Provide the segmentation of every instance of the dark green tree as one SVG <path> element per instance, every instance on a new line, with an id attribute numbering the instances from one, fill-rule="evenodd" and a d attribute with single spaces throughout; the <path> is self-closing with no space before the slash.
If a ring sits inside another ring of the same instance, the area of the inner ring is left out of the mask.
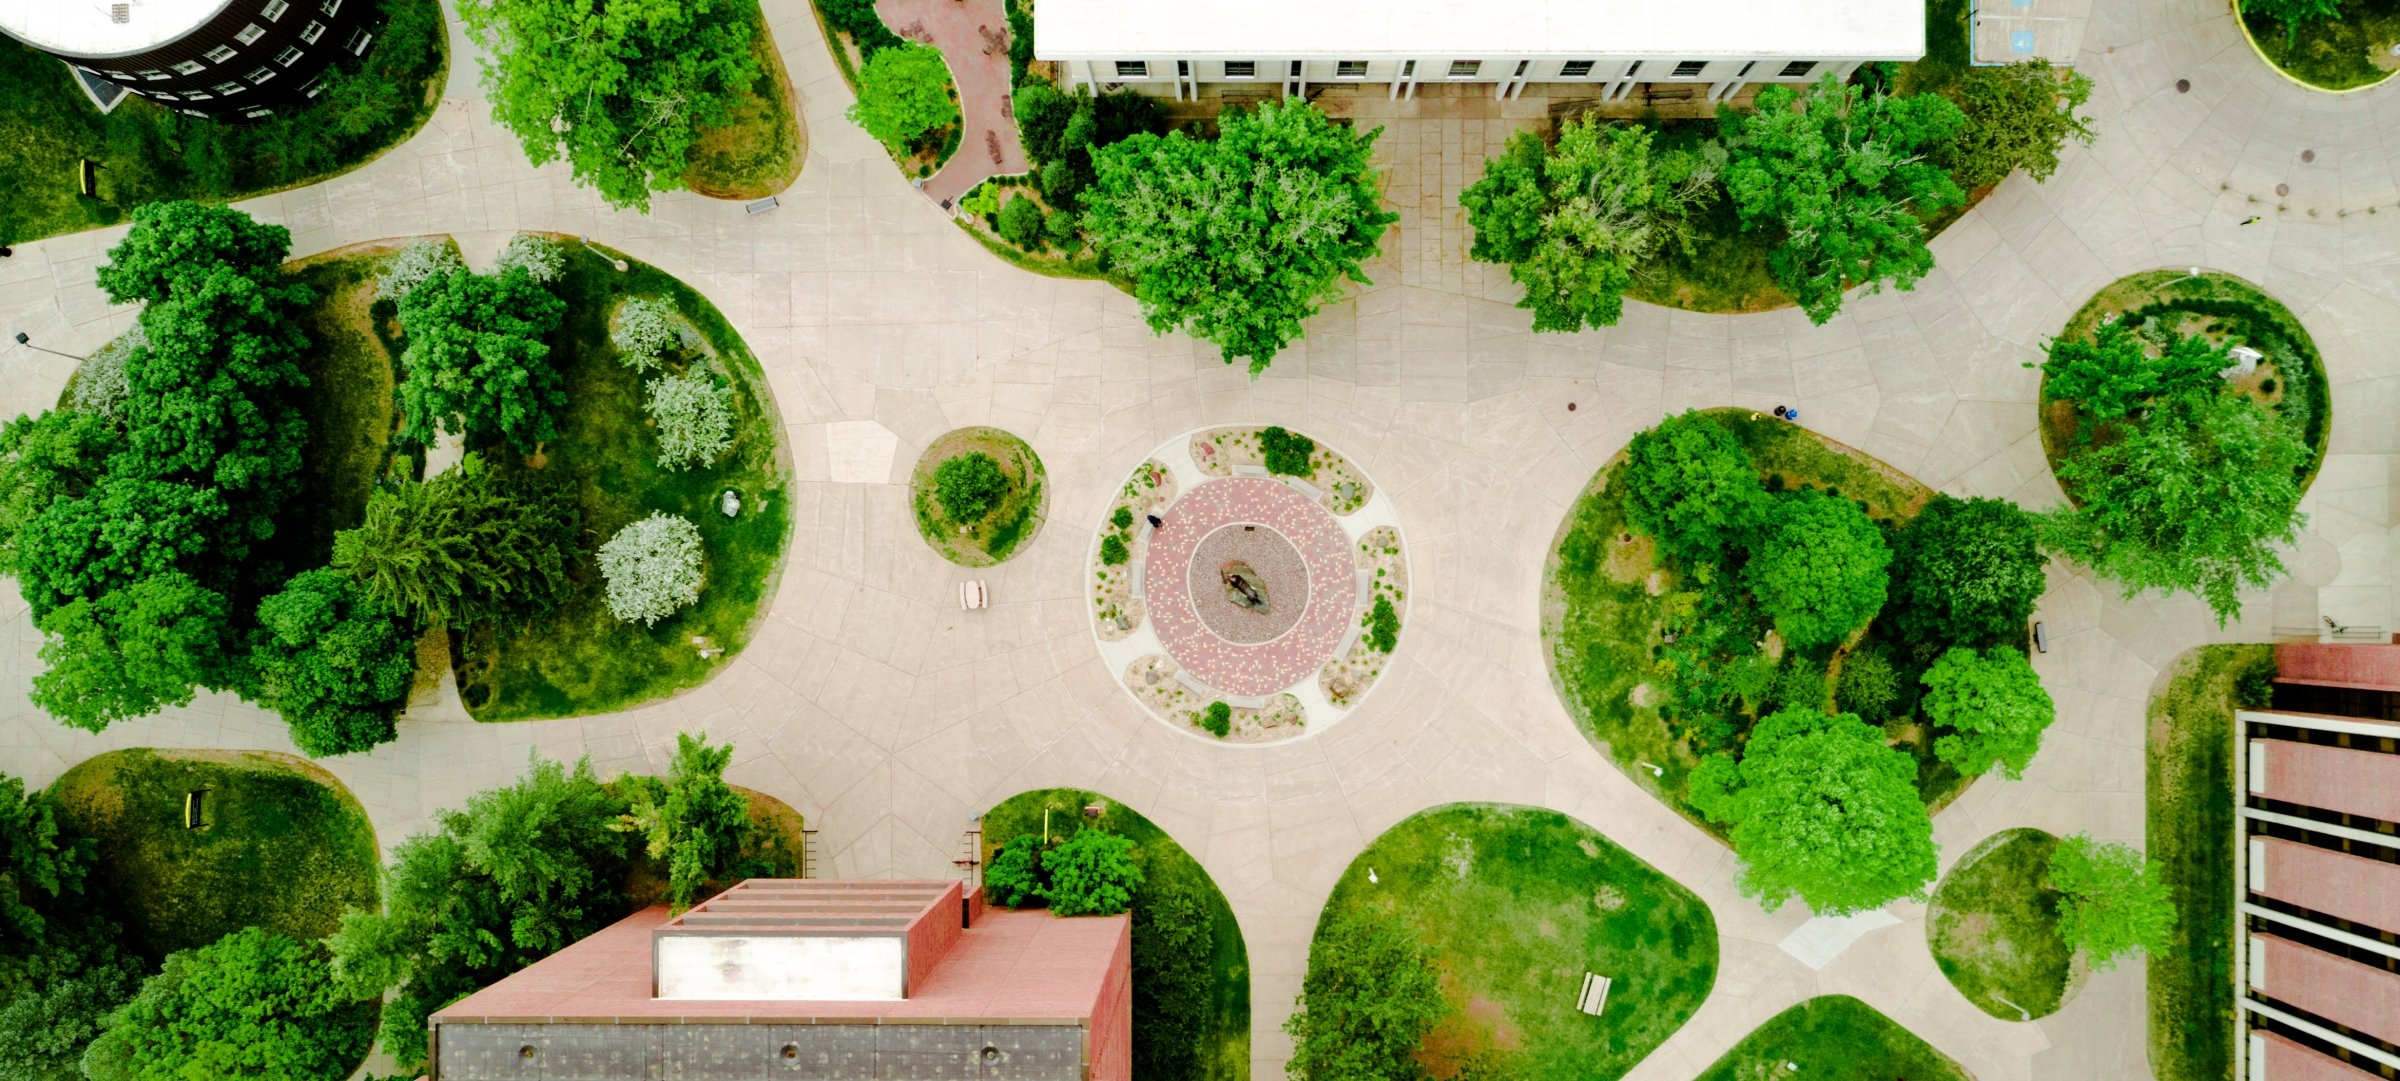
<path id="1" fill-rule="evenodd" d="M 1268 103 L 1251 112 L 1224 112 L 1218 139 L 1203 142 L 1174 131 L 1164 137 L 1140 133 L 1093 153 L 1096 181 L 1084 197 L 1083 227 L 1105 260 L 1132 279 L 1147 322 L 1157 334 L 1178 328 L 1219 346 L 1227 362 L 1248 357 L 1253 374 L 1264 370 L 1324 302 L 1339 295 L 1342 278 L 1368 285 L 1361 266 L 1376 253 L 1382 232 L 1397 216 L 1383 210 L 1369 158 L 1378 129 L 1362 134 L 1337 125 L 1312 105 Z"/>
<path id="2" fill-rule="evenodd" d="M 1292 432 L 1279 426 L 1269 426 L 1261 430 L 1259 438 L 1264 467 L 1272 474 L 1306 478 L 1315 474 L 1312 459 L 1315 448 L 1314 441 L 1307 436 Z"/>
<path id="3" fill-rule="evenodd" d="M 991 512 L 1007 494 L 1009 482 L 996 460 L 983 451 L 972 451 L 943 460 L 935 469 L 935 497 L 945 517 L 954 523 L 969 524 L 980 520 Z"/>
<path id="4" fill-rule="evenodd" d="M 41 909 L 54 907 L 80 896 L 86 869 L 96 855 L 92 841 L 60 826 L 55 800 L 45 791 L 27 792 L 21 778 L 0 773 L 0 945 L 10 955 L 26 953 L 48 939 L 48 926 Z"/>
<path id="5" fill-rule="evenodd" d="M 340 1081 L 353 1071 L 371 1043 L 375 1003 L 340 993 L 334 986 L 324 945 L 300 942 L 253 927 L 232 933 L 212 945 L 172 954 L 86 1051 L 83 1068 L 93 1081 L 188 1081 L 193 1078 L 252 1078 L 277 1081 Z"/>
<path id="6" fill-rule="evenodd" d="M 405 483 L 370 497 L 361 527 L 336 533 L 332 565 L 358 578 L 368 596 L 422 624 L 462 627 L 480 620 L 545 611 L 572 587 L 569 572 L 581 531 L 580 511 L 569 494 L 556 486 L 486 473 L 451 471 L 421 483 Z"/>
<path id="7" fill-rule="evenodd" d="M 1060 843 L 1049 847 L 1041 853 L 1044 884 L 1039 892 L 1053 913 L 1062 916 L 1119 914 L 1127 910 L 1144 880 L 1144 873 L 1135 855 L 1135 843 L 1129 839 L 1097 828 L 1084 828 Z"/>
<path id="8" fill-rule="evenodd" d="M 2233 364 L 2227 349 L 2198 336 L 2175 335 L 2166 347 L 2155 352 L 2143 335 L 2120 320 L 2099 325 L 2090 338 L 2058 338 L 2049 343 L 2047 360 L 2042 366 L 2044 399 L 2074 401 L 2079 414 L 2095 422 L 2112 422 L 2145 413 L 2154 405 L 2214 391 L 2222 384 L 2216 374 Z M 2088 441 L 2094 433 L 2083 429 L 2076 433 L 2077 442 Z"/>
<path id="9" fill-rule="evenodd" d="M 149 203 L 135 209 L 131 231 L 109 254 L 109 262 L 97 268 L 97 281 L 112 303 L 165 300 L 193 277 L 224 267 L 265 282 L 275 279 L 290 247 L 290 233 L 284 226 L 259 222 L 240 210 L 185 201 Z"/>
<path id="10" fill-rule="evenodd" d="M 461 0 L 457 8 L 470 36 L 487 52 L 482 78 L 496 121 L 516 134 L 530 161 L 537 166 L 564 158 L 579 184 L 593 188 L 614 207 L 647 210 L 650 193 L 678 189 L 702 131 L 729 123 L 731 108 L 760 75 L 751 40 L 757 11 L 753 0 L 613 0 L 605 5 L 578 0 Z"/>
<path id="11" fill-rule="evenodd" d="M 1009 839 L 995 850 L 983 872 L 982 885 L 987 900 L 1002 907 L 1017 908 L 1039 899 L 1044 883 L 1041 870 L 1043 843 L 1041 838 L 1032 834 L 1022 834 Z"/>
<path id="12" fill-rule="evenodd" d="M 1938 869 L 1929 813 L 1914 784 L 1916 766 L 1908 756 L 1886 745 L 1881 731 L 1848 714 L 1829 716 L 1812 709 L 1786 709 L 1762 719 L 1753 729 L 1739 761 L 1721 754 L 1705 759 L 1690 777 L 1690 803 L 1713 821 L 1728 825 L 1734 849 L 1744 864 L 1740 888 L 1772 910 L 1796 896 L 1820 915 L 1844 915 L 1876 908 L 1901 897 L 1922 900 Z"/>
<path id="13" fill-rule="evenodd" d="M 19 416 L 0 429 L 0 571 L 15 572 L 18 566 L 18 533 L 57 500 L 81 498 L 106 476 L 108 461 L 123 446 L 121 429 L 105 417 L 63 410 Z"/>
<path id="14" fill-rule="evenodd" d="M 2094 969 L 2112 971 L 2118 957 L 2137 950 L 2157 959 L 2169 944 L 2178 913 L 2160 865 L 2126 844 L 2098 843 L 2085 833 L 2065 838 L 2053 855 L 2044 884 L 2065 896 L 2060 908 L 2059 935 L 2071 949 L 2082 950 Z"/>
<path id="15" fill-rule="evenodd" d="M 1745 570 L 1746 582 L 1787 643 L 1803 649 L 1837 642 L 1872 619 L 1886 601 L 1890 555 L 1881 530 L 1854 503 L 1812 490 L 1776 497 L 1762 529 L 1761 538 Z"/>
<path id="16" fill-rule="evenodd" d="M 896 153 L 912 146 L 929 132 L 960 123 L 960 110 L 954 99 L 951 74 L 940 51 L 929 45 L 906 43 L 878 50 L 868 57 L 859 74 L 860 93 L 846 114 L 856 124 Z"/>
<path id="17" fill-rule="evenodd" d="M 1625 466 L 1610 482 L 1623 482 L 1627 518 L 1635 527 L 1654 537 L 1666 555 L 1686 563 L 1717 562 L 1726 548 L 1743 543 L 1769 505 L 1765 490 L 1747 453 L 1730 430 L 1710 416 L 1687 410 L 1635 435 L 1627 447 Z"/>
<path id="18" fill-rule="evenodd" d="M 556 415 L 565 405 L 563 376 L 551 358 L 546 338 L 560 327 L 565 305 L 520 267 L 488 277 L 457 268 L 434 275 L 406 294 L 399 304 L 399 319 L 408 342 L 400 363 L 405 374 L 397 393 L 405 417 L 403 436 L 430 445 L 443 432 L 461 434 L 477 445 L 501 441 L 527 454 L 556 435 Z"/>
<path id="19" fill-rule="evenodd" d="M 639 835 L 649 860 L 663 862 L 668 872 L 670 908 L 679 913 L 693 904 L 710 884 L 722 885 L 743 862 L 754 835 L 748 799 L 722 779 L 733 752 L 732 744 L 710 747 L 704 733 L 679 733 L 667 778 L 628 774 L 618 784 L 629 806 L 616 828 Z"/>
<path id="20" fill-rule="evenodd" d="M 1934 147 L 1935 158 L 1962 188 L 1971 190 L 1998 183 L 2019 168 L 2038 183 L 2054 174 L 2063 145 L 2071 138 L 2088 146 L 2095 139 L 2090 118 L 2075 115 L 2092 93 L 2092 80 L 2073 68 L 2054 68 L 2047 59 L 2038 58 L 1998 67 L 1967 67 L 1954 92 L 1966 120 L 1959 133 Z"/>
<path id="21" fill-rule="evenodd" d="M 2022 640 L 2035 605 L 2046 586 L 2046 558 L 2039 549 L 2039 519 L 2006 500 L 1982 498 L 1963 500 L 1939 493 L 1913 518 L 1894 537 L 1890 611 L 1904 641 L 1929 645 L 1985 646 Z"/>
<path id="22" fill-rule="evenodd" d="M 1426 1034 L 1450 1011 L 1428 949 L 1418 935 L 1396 916 L 1346 912 L 1319 929 L 1311 948 L 1296 1011 L 1285 1021 L 1284 1030 L 1294 1038 L 1294 1050 L 1286 1069 L 1293 1081 L 1417 1081 L 1426 1075 L 1415 1056 Z"/>
<path id="23" fill-rule="evenodd" d="M 47 638 L 39 653 L 49 669 L 34 678 L 30 699 L 36 706 L 69 725 L 97 732 L 117 720 L 146 715 L 165 707 L 189 705 L 197 688 L 230 682 L 227 599 L 179 572 L 169 571 L 141 579 L 92 600 L 77 599 L 43 617 L 39 625 Z"/>
<path id="24" fill-rule="evenodd" d="M 117 929 L 101 920 L 72 921 L 73 913 L 62 911 L 39 946 L 12 947 L 0 961 L 0 1076 L 16 1081 L 87 1081 L 80 1065 L 87 1046 L 105 1029 L 108 1016 L 140 990 L 146 965 L 117 947 Z"/>
<path id="25" fill-rule="evenodd" d="M 401 614 L 367 594 L 354 578 L 328 567 L 301 573 L 259 605 L 260 635 L 251 652 L 259 671 L 261 703 L 280 712 L 290 726 L 294 744 L 311 757 L 366 751 L 396 738 L 396 715 L 405 707 L 415 668 L 415 633 Z"/>

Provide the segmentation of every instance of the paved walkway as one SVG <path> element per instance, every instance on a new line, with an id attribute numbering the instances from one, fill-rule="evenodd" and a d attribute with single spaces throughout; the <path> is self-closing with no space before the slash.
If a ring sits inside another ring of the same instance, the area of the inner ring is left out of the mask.
<path id="1" fill-rule="evenodd" d="M 940 49 L 957 85 L 964 127 L 960 146 L 943 168 L 925 182 L 924 193 L 946 208 L 988 176 L 1026 173 L 1028 166 L 1013 117 L 1008 22 L 1002 0 L 879 0 L 875 7 L 885 23 L 903 36 L 929 42 Z M 779 39 L 788 55 L 794 49 Z"/>
<path id="2" fill-rule="evenodd" d="M 2290 305 L 2323 346 L 2338 413 L 2291 580 L 2223 631 L 2191 600 L 2125 602 L 2078 571 L 2055 566 L 2041 612 L 2053 644 L 2038 662 L 2061 716 L 2023 780 L 1984 779 L 1935 823 L 1947 859 L 2002 827 L 2141 839 L 2143 700 L 2162 667 L 2194 643 L 2258 639 L 2288 619 L 2393 625 L 2390 413 L 2400 397 L 2400 100 L 2390 88 L 2335 99 L 2294 89 L 2257 63 L 2217 0 L 2098 0 L 2080 59 L 2097 82 L 2098 147 L 2073 151 L 2046 186 L 2012 180 L 1936 242 L 1939 266 L 1914 292 L 1858 298 L 1823 328 L 1792 312 L 1717 318 L 1632 305 L 1620 327 L 1573 336 L 1532 336 L 1500 273 L 1468 265 L 1452 231 L 1418 265 L 1332 307 L 1257 381 L 1183 336 L 1152 337 L 1129 298 L 1100 284 L 1025 275 L 991 258 L 894 172 L 886 155 L 840 116 L 848 98 L 802 0 L 765 0 L 814 135 L 805 173 L 770 214 L 672 193 L 647 218 L 609 212 L 556 167 L 533 169 L 478 102 L 463 44 L 448 100 L 422 135 L 354 174 L 245 205 L 293 228 L 300 253 L 378 237 L 440 231 L 475 238 L 525 227 L 589 234 L 679 275 L 714 299 L 764 360 L 793 447 L 797 523 L 778 602 L 754 643 L 720 678 L 678 699 L 614 716 L 509 725 L 411 719 L 393 746 L 325 763 L 360 794 L 385 845 L 424 827 L 429 813 L 519 773 L 526 753 L 589 754 L 601 769 L 661 769 L 680 729 L 737 743 L 732 778 L 790 801 L 824 831 L 826 874 L 946 876 L 971 815 L 1030 786 L 1084 785 L 1135 805 L 1195 852 L 1234 904 L 1253 960 L 1256 1077 L 1278 1077 L 1311 924 L 1341 869 L 1373 836 L 1415 811 L 1455 799 L 1544 804 L 1590 823 L 1707 899 L 1723 936 L 1720 978 L 1704 1008 L 1630 1076 L 1640 1081 L 1685 1081 L 1775 1011 L 1817 993 L 1856 994 L 1991 1081 L 2140 1077 L 2143 1005 L 2138 967 L 2099 979 L 2056 1018 L 2016 1025 L 1985 1017 L 1945 984 L 1928 955 L 1918 906 L 1815 971 L 1776 947 L 1807 914 L 1762 912 L 1733 888 L 1734 860 L 1619 774 L 1568 722 L 1551 687 L 1538 632 L 1539 569 L 1558 522 L 1591 473 L 1639 428 L 1688 405 L 1799 403 L 1811 424 L 1951 492 L 2056 502 L 2033 429 L 2037 348 L 2095 287 L 2156 266 L 2211 266 L 2247 276 Z M 1279 745 L 1229 748 L 1182 737 L 1141 714 L 1094 651 L 1081 587 L 1095 522 L 1148 447 L 1195 426 L 1268 419 L 1310 431 L 1366 467 L 1408 527 L 1415 589 L 1401 648 L 1375 693 L 1339 726 Z M 915 539 L 901 467 L 873 476 L 833 450 L 879 429 L 909 449 L 969 423 L 1008 427 L 1034 444 L 1057 487 L 1051 525 L 1013 562 L 986 570 L 997 606 L 959 612 L 954 568 Z M 90 754 L 125 745 L 288 748 L 280 722 L 221 695 L 95 736 L 57 725 L 25 704 L 38 641 L 13 590 L 0 590 L 0 762 L 39 785 Z M 0 268 L 0 323 L 70 352 L 96 346 L 126 325 L 90 280 L 114 230 L 23 245 Z M 0 411 L 49 406 L 72 362 L 10 348 Z M 1427 206 L 1409 207 L 1399 237 L 1428 237 Z"/>

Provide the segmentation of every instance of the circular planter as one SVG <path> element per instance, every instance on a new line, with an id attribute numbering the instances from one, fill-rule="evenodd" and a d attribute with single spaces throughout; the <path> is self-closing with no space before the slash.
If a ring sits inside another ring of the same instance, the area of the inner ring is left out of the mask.
<path id="1" fill-rule="evenodd" d="M 917 462 L 911 478 L 911 507 L 919 532 L 932 549 L 950 562 L 972 567 L 1001 564 L 1026 547 L 1046 519 L 1048 496 L 1045 467 L 1030 446 L 1017 436 L 995 427 L 973 427 L 954 430 L 934 440 Z M 1007 490 L 991 509 L 971 523 L 958 523 L 947 518 L 935 497 L 935 472 L 944 461 L 978 451 L 993 458 L 1007 481 Z"/>

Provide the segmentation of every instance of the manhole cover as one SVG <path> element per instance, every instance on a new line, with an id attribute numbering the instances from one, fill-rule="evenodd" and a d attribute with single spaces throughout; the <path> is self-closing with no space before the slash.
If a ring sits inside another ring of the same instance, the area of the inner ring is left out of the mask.
<path id="1" fill-rule="evenodd" d="M 2316 156 L 2313 149 L 2304 149 L 2301 153 L 2300 158 L 2304 163 L 2313 162 Z"/>
<path id="2" fill-rule="evenodd" d="M 2289 184 L 2278 184 L 2275 190 L 2277 197 L 2289 196 Z"/>
<path id="3" fill-rule="evenodd" d="M 2191 84 L 2189 79 L 2178 79 L 2176 83 L 2176 88 L 2179 93 L 2186 93 L 2190 90 Z"/>

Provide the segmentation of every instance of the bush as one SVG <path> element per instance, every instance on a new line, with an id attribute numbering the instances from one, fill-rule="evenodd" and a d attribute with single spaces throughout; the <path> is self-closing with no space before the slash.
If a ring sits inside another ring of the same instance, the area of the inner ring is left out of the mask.
<path id="1" fill-rule="evenodd" d="M 1103 537 L 1099 546 L 1099 554 L 1102 564 L 1110 566 L 1120 565 L 1128 562 L 1130 555 L 1128 547 L 1122 537 L 1113 533 Z"/>
<path id="2" fill-rule="evenodd" d="M 650 379 L 646 385 L 645 410 L 656 424 L 660 447 L 657 464 L 668 470 L 711 466 L 734 442 L 735 389 L 705 367 L 697 366 L 683 374 Z"/>
<path id="3" fill-rule="evenodd" d="M 1835 690 L 1836 704 L 1841 711 L 1856 714 L 1870 723 L 1878 723 L 1893 715 L 1893 708 L 1901 698 L 1898 676 L 1890 661 L 1880 651 L 1862 650 L 1846 656 Z"/>
<path id="4" fill-rule="evenodd" d="M 704 581 L 702 545 L 698 529 L 689 519 L 656 511 L 651 516 L 624 527 L 598 549 L 598 564 L 606 582 L 606 599 L 611 614 L 619 620 L 650 625 L 697 601 Z"/>
<path id="5" fill-rule="evenodd" d="M 2045 558 L 2039 549 L 2038 519 L 2006 500 L 1983 498 L 1965 500 L 1938 494 L 1918 515 L 1898 531 L 1893 547 L 1891 611 L 1901 638 L 1922 648 L 1921 657 L 1949 644 L 1979 647 L 2021 642 L 2036 602 L 2046 587 Z"/>
<path id="6" fill-rule="evenodd" d="M 1955 647 L 1943 654 L 1921 677 L 1926 691 L 1921 704 L 1928 719 L 1946 731 L 1938 736 L 1934 745 L 1937 757 L 1966 776 L 1979 776 L 1997 762 L 2010 779 L 2017 779 L 2038 750 L 2042 734 L 2054 719 L 2054 705 L 2022 652 L 2004 647 L 1979 652 Z"/>
<path id="7" fill-rule="evenodd" d="M 1634 436 L 1626 448 L 1623 473 L 1611 478 L 1612 485 L 1622 480 L 1627 521 L 1656 540 L 1663 554 L 1684 565 L 1720 561 L 1725 550 L 1744 541 L 1769 503 L 1750 456 L 1730 430 L 1710 416 L 1688 410 Z"/>
<path id="8" fill-rule="evenodd" d="M 679 316 L 671 300 L 633 297 L 621 302 L 609 337 L 623 365 L 647 373 L 663 364 L 663 356 L 678 348 L 682 339 L 677 326 Z"/>
<path id="9" fill-rule="evenodd" d="M 1399 618 L 1389 596 L 1379 594 L 1366 619 L 1366 629 L 1365 639 L 1370 648 L 1377 652 L 1389 654 L 1395 648 L 1400 625 Z"/>
<path id="10" fill-rule="evenodd" d="M 1114 511 L 1109 520 L 1111 525 L 1120 530 L 1130 530 L 1134 521 L 1134 515 L 1129 507 L 1120 506 Z"/>
<path id="11" fill-rule="evenodd" d="M 405 705 L 415 671 L 415 633 L 400 613 L 369 596 L 355 579 L 329 567 L 296 575 L 282 591 L 261 601 L 257 613 L 262 630 L 251 655 L 259 670 L 260 703 L 278 711 L 290 727 L 293 743 L 312 758 L 365 751 L 396 738 L 395 718 Z"/>
<path id="12" fill-rule="evenodd" d="M 547 238 L 529 233 L 517 233 L 498 255 L 493 271 L 496 276 L 521 267 L 535 283 L 547 285 L 556 281 L 564 272 L 565 252 L 559 244 Z"/>
<path id="13" fill-rule="evenodd" d="M 215 1079 L 254 1078 L 281 1081 L 343 1081 L 369 1049 L 376 1004 L 338 991 L 325 948 L 252 927 L 231 934 L 211 945 L 170 955 L 132 1000 L 110 1018 L 110 1027 L 85 1051 L 85 1072 L 96 1081 L 171 1081 L 199 1077 Z"/>
<path id="14" fill-rule="evenodd" d="M 1316 935 L 1295 1011 L 1283 1026 L 1295 1043 L 1287 1069 L 1293 1081 L 1417 1081 L 1427 1075 L 1416 1057 L 1425 1035 L 1451 1011 L 1428 949 L 1416 933 L 1394 916 L 1346 911 Z"/>
<path id="15" fill-rule="evenodd" d="M 1260 431 L 1260 440 L 1265 466 L 1270 473 L 1305 478 L 1313 475 L 1314 467 L 1311 461 L 1315 445 L 1311 439 L 1277 426 L 1270 426 Z"/>
<path id="16" fill-rule="evenodd" d="M 895 154 L 915 144 L 929 132 L 959 124 L 961 115 L 952 95 L 952 78 L 939 50 L 912 42 L 877 50 L 862 67 L 860 93 L 846 115 Z"/>
<path id="17" fill-rule="evenodd" d="M 995 228 L 1000 236 L 1019 247 L 1031 251 L 1041 248 L 1044 235 L 1044 216 L 1040 207 L 1034 200 L 1022 195 L 1012 195 L 999 211 Z"/>
<path id="18" fill-rule="evenodd" d="M 2129 845 L 2096 843 L 2087 833 L 2065 837 L 2052 857 L 2045 885 L 2065 895 L 2059 910 L 2059 936 L 2070 948 L 2084 951 L 2093 969 L 2112 971 L 2119 956 L 2138 950 L 2156 957 L 2169 940 L 2178 916 L 2158 861 L 2147 860 Z"/>
<path id="19" fill-rule="evenodd" d="M 454 249 L 448 242 L 417 238 L 405 246 L 376 277 L 376 299 L 397 302 L 427 280 L 439 274 L 465 268 Z"/>
<path id="20" fill-rule="evenodd" d="M 565 409 L 564 377 L 552 357 L 549 339 L 564 321 L 565 304 L 520 269 L 491 277 L 456 269 L 438 273 L 410 290 L 400 302 L 398 318 L 408 341 L 400 363 L 404 373 L 397 395 L 405 418 L 403 436 L 429 446 L 441 431 L 461 434 L 477 446 L 501 440 L 527 455 L 557 435 L 556 416 Z"/>
<path id="21" fill-rule="evenodd" d="M 1802 650 L 1836 642 L 1874 617 L 1886 600 L 1890 555 L 1880 529 L 1854 503 L 1810 490 L 1777 496 L 1768 515 L 1763 538 L 1745 568 L 1746 582 L 1786 642 Z"/>
<path id="22" fill-rule="evenodd" d="M 463 628 L 477 621 L 511 615 L 528 618 L 546 611 L 570 589 L 569 569 L 582 529 L 581 507 L 564 488 L 527 479 L 461 471 L 444 472 L 423 483 L 405 483 L 370 496 L 361 527 L 336 533 L 331 565 L 358 578 L 368 596 L 424 625 Z"/>
<path id="23" fill-rule="evenodd" d="M 1134 855 L 1136 845 L 1130 839 L 1096 828 L 1085 828 L 1042 854 L 1042 871 L 1047 881 L 1040 893 L 1057 916 L 1112 915 L 1125 912 L 1130 906 L 1134 891 L 1140 887 L 1145 877 Z"/>
<path id="24" fill-rule="evenodd" d="M 881 20 L 871 0 L 819 0 L 818 8 L 825 20 L 835 31 L 849 35 L 864 55 L 870 57 L 879 50 L 902 44 L 902 40 Z"/>
<path id="25" fill-rule="evenodd" d="M 1041 838 L 1031 834 L 1021 834 L 1008 840 L 995 850 L 983 873 L 983 889 L 986 900 L 1001 907 L 1018 908 L 1040 897 L 1045 884 L 1041 872 L 1043 846 Z"/>
<path id="26" fill-rule="evenodd" d="M 668 902 L 678 914 L 697 900 L 705 887 L 736 877 L 754 833 L 748 799 L 722 779 L 733 750 L 731 744 L 709 747 L 705 734 L 680 732 L 666 779 L 630 774 L 618 782 L 629 807 L 616 828 L 642 836 L 647 857 L 665 863 L 668 873 Z"/>
<path id="27" fill-rule="evenodd" d="M 1012 87 L 1027 85 L 1030 64 L 1034 59 L 1034 19 L 1026 5 L 1029 0 L 1005 0 L 1004 10 L 1009 30 L 1009 55 Z"/>
<path id="28" fill-rule="evenodd" d="M 1072 256 L 1082 248 L 1079 220 L 1076 215 L 1066 210 L 1053 210 L 1044 220 L 1044 236 L 1049 243 L 1059 249 L 1061 256 Z"/>
<path id="29" fill-rule="evenodd" d="M 984 451 L 972 451 L 947 459 L 938 465 L 935 472 L 935 497 L 945 515 L 952 523 L 969 526 L 987 516 L 1005 496 L 1010 486 L 997 461 Z"/>
<path id="30" fill-rule="evenodd" d="M 1200 714 L 1198 722 L 1201 727 L 1216 737 L 1221 739 L 1229 735 L 1231 724 L 1231 706 L 1227 703 L 1221 700 L 1211 702 Z"/>
<path id="31" fill-rule="evenodd" d="M 1820 711 L 1825 707 L 1826 689 L 1824 672 L 1799 657 L 1787 657 L 1785 665 L 1776 675 L 1772 692 L 1772 704 L 1777 709 L 1799 708 Z"/>
<path id="32" fill-rule="evenodd" d="M 2093 86 L 2089 77 L 2073 69 L 2055 69 L 2047 59 L 2034 59 L 2000 67 L 1968 67 L 1955 91 L 1967 123 L 1957 135 L 1933 147 L 1935 158 L 1961 187 L 1970 190 L 1999 182 L 2019 167 L 2038 183 L 2054 174 L 2063 144 L 2071 137 L 2089 146 L 2094 137 L 2089 118 L 2074 115 L 2089 98 Z"/>

